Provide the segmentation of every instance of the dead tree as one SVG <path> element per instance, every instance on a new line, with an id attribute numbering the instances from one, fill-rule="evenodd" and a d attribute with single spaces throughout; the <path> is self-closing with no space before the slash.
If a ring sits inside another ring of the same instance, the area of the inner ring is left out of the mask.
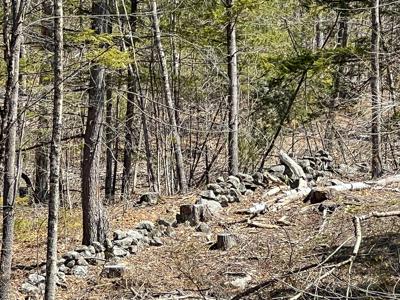
<path id="1" fill-rule="evenodd" d="M 371 167 L 372 171 L 372 177 L 375 178 L 380 177 L 382 174 L 381 147 L 381 109 L 380 110 L 381 103 L 380 62 L 380 57 L 379 53 L 380 49 L 380 27 L 379 23 L 380 17 L 379 0 L 372 0 L 371 19 L 372 28 L 371 35 L 371 76 L 370 81 L 372 97 L 372 112 L 371 133 L 372 155 Z"/>

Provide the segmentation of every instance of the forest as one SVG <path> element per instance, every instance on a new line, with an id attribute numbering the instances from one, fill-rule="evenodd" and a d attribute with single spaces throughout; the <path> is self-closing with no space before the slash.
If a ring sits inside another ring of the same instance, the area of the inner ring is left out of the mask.
<path id="1" fill-rule="evenodd" d="M 400 200 L 399 90 L 400 0 L 3 0 L 1 10 L 3 58 L 0 62 L 0 191 L 2 202 L 0 269 L 0 299 L 166 299 L 400 299 Z"/>

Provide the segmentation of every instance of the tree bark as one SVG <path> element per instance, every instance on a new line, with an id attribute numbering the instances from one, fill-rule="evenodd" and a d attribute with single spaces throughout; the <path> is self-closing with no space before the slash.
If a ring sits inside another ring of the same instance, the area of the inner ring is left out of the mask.
<path id="1" fill-rule="evenodd" d="M 234 0 L 227 0 L 226 5 L 227 13 L 229 18 L 227 28 L 227 44 L 228 56 L 227 56 L 229 83 L 229 93 L 228 97 L 229 113 L 228 128 L 229 126 L 228 143 L 229 174 L 234 175 L 238 173 L 239 163 L 239 155 L 238 138 L 239 108 L 238 85 L 237 55 L 236 36 L 236 22 L 235 17 L 232 12 L 232 9 L 234 4 Z"/>
<path id="2" fill-rule="evenodd" d="M 2 243 L 0 261 L 0 298 L 5 300 L 10 299 L 11 273 L 11 268 L 13 251 L 14 229 L 14 212 L 16 193 L 16 183 L 17 179 L 16 164 L 17 117 L 18 112 L 19 82 L 20 53 L 22 37 L 22 24 L 25 11 L 26 2 L 23 0 L 3 0 L 3 33 L 5 45 L 5 57 L 7 68 L 7 77 L 6 90 L 4 100 L 5 105 L 4 112 L 6 124 L 5 163 L 3 194 L 3 216 Z"/>
<path id="3" fill-rule="evenodd" d="M 83 244 L 89 245 L 96 241 L 103 243 L 105 239 L 108 228 L 108 224 L 101 198 L 99 183 L 99 160 L 101 152 L 102 128 L 105 92 L 105 70 L 104 66 L 95 63 L 90 69 L 89 96 L 89 103 L 84 142 L 82 169 L 82 201 L 83 223 Z M 96 34 L 102 34 L 107 32 L 107 19 L 108 11 L 106 1 L 102 0 L 98 1 L 94 0 L 92 3 L 92 14 L 95 16 L 92 23 L 92 27 Z"/>
<path id="4" fill-rule="evenodd" d="M 56 282 L 58 270 L 57 265 L 58 218 L 60 195 L 59 183 L 60 181 L 60 166 L 61 148 L 62 126 L 63 96 L 63 4 L 62 0 L 55 0 L 54 3 L 54 88 L 53 111 L 53 123 L 51 148 L 50 157 L 50 193 L 48 211 L 48 226 L 47 249 L 46 276 L 45 299 L 50 300 L 56 299 Z"/>
<path id="5" fill-rule="evenodd" d="M 372 0 L 371 19 L 372 30 L 371 35 L 371 75 L 370 82 L 372 97 L 372 111 L 371 134 L 372 153 L 371 170 L 373 179 L 382 176 L 381 147 L 381 134 L 380 130 L 381 124 L 381 111 L 380 107 L 381 103 L 380 88 L 380 58 L 379 54 L 380 48 L 380 35 L 379 16 L 380 12 L 379 8 L 380 0 Z"/>
<path id="6" fill-rule="evenodd" d="M 176 166 L 180 191 L 185 192 L 188 190 L 186 176 L 185 172 L 182 151 L 181 148 L 181 141 L 177 125 L 175 111 L 175 105 L 173 101 L 169 80 L 169 76 L 168 72 L 166 59 L 164 51 L 161 40 L 161 35 L 158 16 L 157 13 L 157 5 L 155 0 L 151 0 L 152 8 L 152 12 L 155 41 L 157 48 L 160 61 L 163 81 L 167 106 L 167 111 L 170 122 L 172 127 L 173 143 L 174 151 L 176 162 Z"/>

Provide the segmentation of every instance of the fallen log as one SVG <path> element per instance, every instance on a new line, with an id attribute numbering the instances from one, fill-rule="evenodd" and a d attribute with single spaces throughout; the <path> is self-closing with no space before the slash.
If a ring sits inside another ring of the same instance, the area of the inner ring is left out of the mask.
<path id="1" fill-rule="evenodd" d="M 317 187 L 311 190 L 303 202 L 310 202 L 311 204 L 320 203 L 326 200 L 330 200 L 336 198 L 337 192 L 348 191 L 353 191 L 369 189 L 376 187 L 383 187 L 387 185 L 400 182 L 400 175 L 394 175 L 376 181 L 356 182 L 346 183 L 338 185 L 323 187 Z"/>

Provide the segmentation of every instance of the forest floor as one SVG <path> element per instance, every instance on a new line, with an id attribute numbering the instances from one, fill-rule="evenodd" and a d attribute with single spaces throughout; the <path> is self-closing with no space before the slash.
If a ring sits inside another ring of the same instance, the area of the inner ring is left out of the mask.
<path id="1" fill-rule="evenodd" d="M 219 218 L 210 222 L 211 236 L 196 232 L 193 227 L 182 225 L 175 229 L 176 235 L 171 238 L 163 238 L 164 245 L 159 247 L 148 247 L 141 249 L 137 255 L 133 255 L 122 260 L 129 270 L 123 278 L 109 279 L 100 277 L 101 266 L 90 268 L 89 275 L 82 279 L 67 275 L 67 288 L 58 290 L 58 299 L 229 299 L 244 289 L 305 266 L 320 262 L 334 252 L 327 264 L 331 266 L 350 257 L 355 242 L 352 217 L 375 211 L 382 212 L 400 210 L 400 192 L 394 190 L 370 190 L 342 193 L 334 200 L 339 206 L 335 211 L 324 218 L 317 205 L 306 204 L 300 201 L 291 204 L 276 212 L 269 212 L 256 218 L 260 222 L 275 225 L 281 217 L 286 216 L 289 224 L 285 226 L 277 226 L 270 229 L 248 227 L 247 222 L 240 222 L 247 217 L 236 212 L 240 209 L 248 208 L 254 203 L 260 201 L 261 191 L 224 209 Z M 359 299 L 399 299 L 398 283 L 400 272 L 400 219 L 395 217 L 368 220 L 362 223 L 363 235 L 360 253 L 353 266 L 350 275 L 348 265 L 338 268 L 322 280 L 318 278 L 329 269 L 321 266 L 280 279 L 269 287 L 251 295 L 252 299 L 288 299 L 296 295 L 305 299 L 321 297 L 341 299 L 347 295 Z M 33 208 L 20 202 L 17 213 L 13 281 L 17 299 L 25 299 L 17 290 L 29 272 L 23 267 L 45 261 L 46 208 L 40 207 Z M 197 197 L 193 194 L 179 197 L 164 197 L 157 206 L 141 208 L 128 208 L 125 213 L 122 205 L 108 206 L 112 229 L 131 229 L 141 220 L 155 221 L 159 218 L 173 219 L 180 205 L 194 202 Z M 60 254 L 79 246 L 81 234 L 80 209 L 62 211 L 60 219 Z M 210 250 L 211 243 L 216 240 L 216 234 L 223 231 L 232 232 L 238 239 L 238 245 L 228 251 Z M 247 279 L 247 287 L 237 287 L 237 279 Z M 306 287 L 305 293 L 297 294 Z"/>

